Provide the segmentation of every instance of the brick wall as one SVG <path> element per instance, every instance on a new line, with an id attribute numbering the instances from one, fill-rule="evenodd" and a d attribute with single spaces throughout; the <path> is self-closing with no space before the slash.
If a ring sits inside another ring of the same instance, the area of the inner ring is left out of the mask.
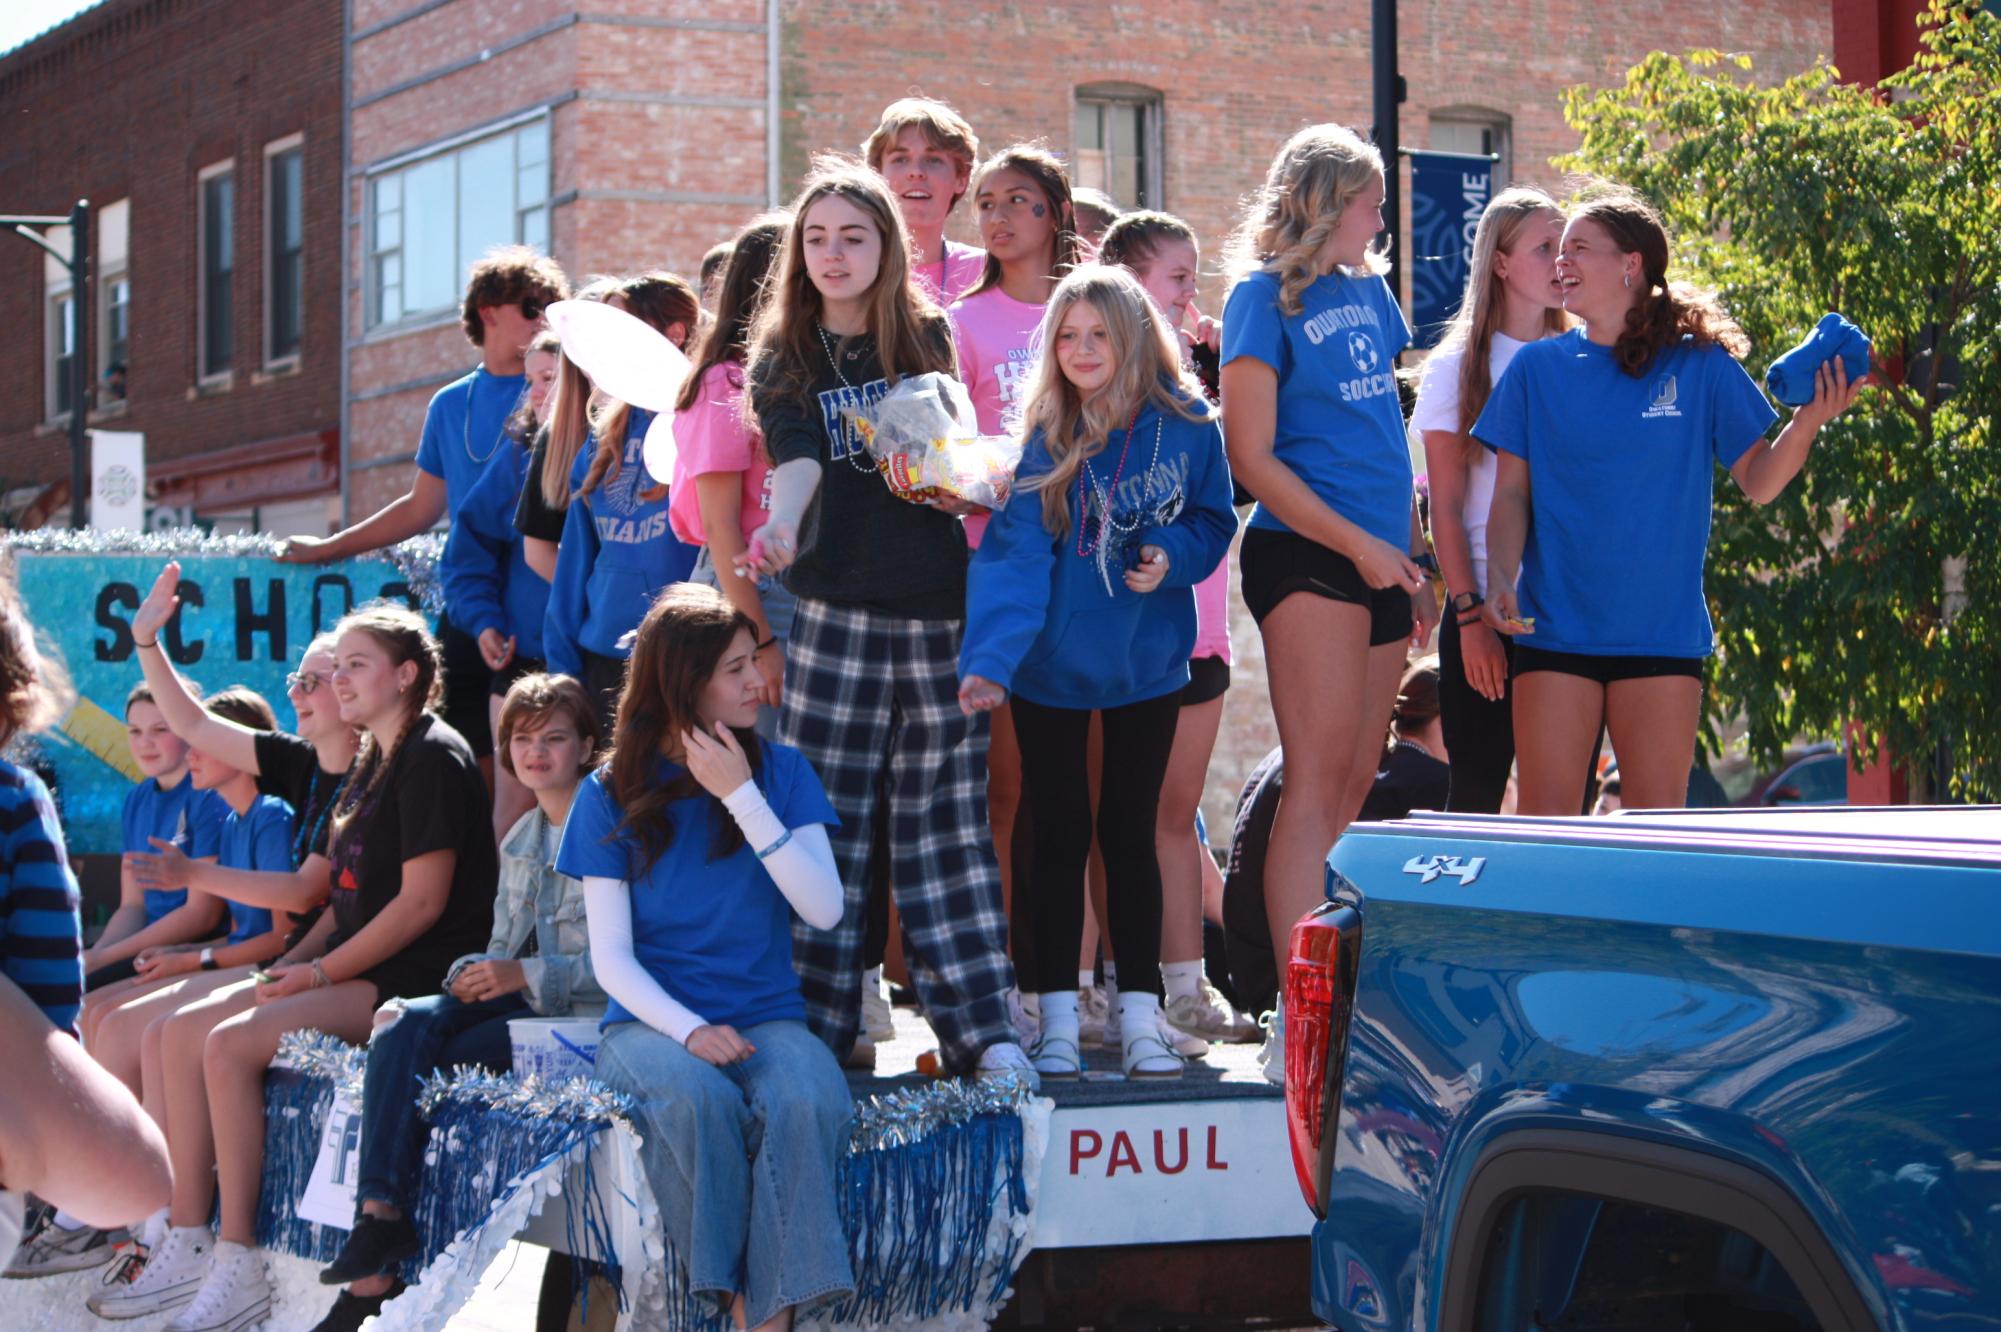
<path id="1" fill-rule="evenodd" d="M 0 177 L 7 211 L 64 214 L 79 196 L 98 206 L 129 199 L 131 304 L 128 399 L 93 424 L 146 433 L 152 478 L 171 479 L 175 463 L 226 448 L 297 436 L 335 437 L 339 418 L 338 208 L 341 169 L 340 8 L 317 0 L 262 0 L 256 5 L 206 4 L 198 0 L 111 0 L 0 61 Z M 0 313 L 14 333 L 15 354 L 0 359 L 0 489 L 68 477 L 67 430 L 46 426 L 43 252 L 15 238 L 0 236 Z M 305 309 L 299 369 L 275 376 L 264 375 L 264 146 L 294 133 L 305 134 Z M 224 388 L 197 389 L 198 171 L 226 158 L 235 164 L 234 374 Z"/>

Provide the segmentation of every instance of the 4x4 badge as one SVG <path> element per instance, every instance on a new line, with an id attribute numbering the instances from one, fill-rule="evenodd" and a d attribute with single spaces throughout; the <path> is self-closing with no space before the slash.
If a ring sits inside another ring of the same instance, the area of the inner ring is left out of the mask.
<path id="1" fill-rule="evenodd" d="M 1464 860 L 1455 855 L 1411 856 L 1403 866 L 1402 873 L 1418 875 L 1421 884 L 1428 884 L 1444 876 L 1456 877 L 1462 886 L 1471 886 L 1480 875 L 1486 862 L 1485 857 L 1474 857 Z"/>

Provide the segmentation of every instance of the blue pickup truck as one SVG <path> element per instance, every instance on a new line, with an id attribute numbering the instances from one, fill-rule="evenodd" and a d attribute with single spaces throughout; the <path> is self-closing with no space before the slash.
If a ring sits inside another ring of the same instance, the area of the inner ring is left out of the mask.
<path id="1" fill-rule="evenodd" d="M 1385 1329 L 1928 1329 L 2001 1327 L 2001 813 L 1992 809 L 1659 812 L 1591 821 L 1437 816 L 1350 828 L 1328 859 L 1327 901 L 1294 928 L 1285 974 L 1287 1123 L 1299 1185 L 1313 1210 L 1312 1291 L 1316 1315 L 1345 1332 Z"/>

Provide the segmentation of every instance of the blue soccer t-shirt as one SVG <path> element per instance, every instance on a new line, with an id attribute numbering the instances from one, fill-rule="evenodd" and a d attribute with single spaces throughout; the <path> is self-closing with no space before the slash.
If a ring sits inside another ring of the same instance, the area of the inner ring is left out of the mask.
<path id="1" fill-rule="evenodd" d="M 217 862 L 221 867 L 257 871 L 289 872 L 292 868 L 291 845 L 294 816 L 292 808 L 284 799 L 269 795 L 258 795 L 244 815 L 227 809 L 221 824 Z M 231 928 L 226 943 L 234 944 L 267 933 L 273 928 L 271 911 L 228 901 Z"/>
<path id="2" fill-rule="evenodd" d="M 1409 548 L 1413 474 L 1394 369 L 1395 357 L 1411 343 L 1410 329 L 1385 280 L 1376 274 L 1354 277 L 1338 272 L 1320 277 L 1303 291 L 1301 313 L 1287 316 L 1279 308 L 1280 278 L 1262 271 L 1247 275 L 1232 288 L 1224 312 L 1221 359 L 1224 365 L 1247 355 L 1273 368 L 1278 378 L 1274 456 L 1298 475 L 1324 504 L 1365 531 L 1403 550 Z M 1261 505 L 1248 525 L 1268 530 L 1290 530 Z"/>
<path id="3" fill-rule="evenodd" d="M 125 852 L 156 852 L 150 840 L 154 836 L 173 843 L 190 859 L 214 858 L 218 853 L 222 818 L 229 808 L 215 793 L 196 790 L 190 775 L 184 775 L 179 783 L 163 790 L 153 779 L 143 779 L 131 788 L 123 806 L 121 848 Z M 148 889 L 144 892 L 147 924 L 155 922 L 186 902 L 187 889 L 171 890 Z"/>
<path id="4" fill-rule="evenodd" d="M 494 376 L 481 367 L 437 391 L 427 410 L 416 461 L 420 469 L 445 480 L 448 507 L 455 512 L 493 459 L 512 443 L 505 436 L 506 421 L 520 401 L 525 388 L 526 375 Z"/>
<path id="5" fill-rule="evenodd" d="M 1534 618 L 1534 632 L 1519 641 L 1542 649 L 1592 655 L 1636 655 L 1701 658 L 1712 651 L 1713 633 L 1702 585 L 1716 466 L 1731 467 L 1771 427 L 1777 415 L 1745 370 L 1721 346 L 1684 343 L 1665 348 L 1639 377 L 1625 373 L 1607 348 L 1573 331 L 1523 347 L 1495 388 L 1471 432 L 1488 447 L 1524 458 L 1529 468 L 1531 518 L 1517 591 L 1522 616 Z"/>
<path id="6" fill-rule="evenodd" d="M 792 908 L 747 844 L 718 860 L 710 857 L 718 820 L 732 817 L 705 792 L 673 802 L 666 809 L 675 833 L 667 850 L 641 874 L 636 869 L 638 842 L 617 830 L 622 815 L 606 788 L 602 769 L 583 782 L 571 810 L 556 861 L 557 872 L 576 878 L 597 877 L 625 880 L 630 885 L 635 956 L 643 968 L 669 995 L 708 1023 L 744 1027 L 778 1019 L 804 1020 L 805 1008 L 792 962 Z M 789 830 L 815 823 L 837 827 L 839 820 L 813 768 L 795 749 L 763 741 L 761 769 L 756 780 L 769 805 Z M 615 998 L 611 1001 L 602 1026 L 635 1020 Z M 662 760 L 656 780 L 662 784 L 679 778 L 684 768 Z"/>

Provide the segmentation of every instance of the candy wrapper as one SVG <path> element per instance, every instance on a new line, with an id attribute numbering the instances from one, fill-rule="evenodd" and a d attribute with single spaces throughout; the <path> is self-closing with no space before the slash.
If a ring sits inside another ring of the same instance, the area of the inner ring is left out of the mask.
<path id="1" fill-rule="evenodd" d="M 861 409 L 843 409 L 883 477 L 896 496 L 920 504 L 947 495 L 991 510 L 1004 505 L 1023 450 L 1020 441 L 1006 436 L 979 434 L 972 405 L 963 384 L 946 374 L 931 372 L 903 378 L 881 398 Z"/>

